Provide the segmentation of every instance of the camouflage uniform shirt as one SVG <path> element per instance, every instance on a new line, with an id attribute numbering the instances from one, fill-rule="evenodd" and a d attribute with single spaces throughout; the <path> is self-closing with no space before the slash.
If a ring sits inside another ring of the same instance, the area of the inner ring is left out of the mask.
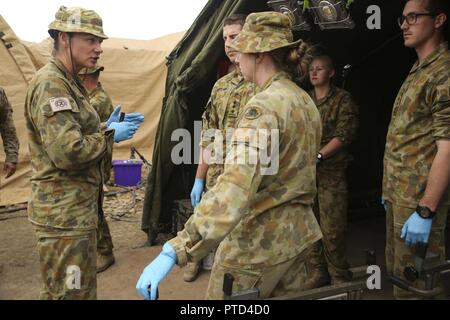
<path id="1" fill-rule="evenodd" d="M 25 116 L 28 133 L 32 172 L 32 193 L 28 208 L 29 219 L 33 224 L 63 229 L 91 230 L 96 228 L 97 222 L 99 192 L 102 184 L 102 175 L 101 171 L 102 161 L 111 162 L 113 138 L 113 130 L 103 130 L 97 113 L 90 104 L 88 94 L 78 78 L 71 75 L 58 59 L 54 58 L 39 71 L 31 82 L 27 93 L 25 105 Z"/>
<path id="2" fill-rule="evenodd" d="M 400 90 L 393 108 L 391 121 L 388 132 L 384 160 L 383 197 L 396 205 L 411 208 L 415 208 L 423 195 L 426 188 L 427 180 L 437 150 L 436 141 L 443 139 L 450 139 L 450 54 L 448 46 L 445 42 L 422 63 L 416 62 Z M 448 203 L 450 189 L 444 196 L 442 203 Z"/>
<path id="3" fill-rule="evenodd" d="M 111 99 L 107 93 L 103 88 L 100 82 L 98 82 L 97 87 L 93 91 L 89 93 L 90 101 L 92 106 L 97 112 L 100 118 L 100 122 L 106 122 L 110 116 L 113 111 L 113 105 Z"/>
<path id="4" fill-rule="evenodd" d="M 218 80 L 214 86 L 205 111 L 202 117 L 203 122 L 202 131 L 202 138 L 201 145 L 203 148 L 211 150 L 211 157 L 215 158 L 215 162 L 210 164 L 207 172 L 206 183 L 206 190 L 210 189 L 216 183 L 217 179 L 223 172 L 225 158 L 227 149 L 226 138 L 227 129 L 234 129 L 240 111 L 254 94 L 254 85 L 245 81 L 241 73 L 237 69 Z"/>
<path id="5" fill-rule="evenodd" d="M 337 138 L 343 143 L 344 147 L 337 153 L 322 163 L 320 167 L 329 167 L 334 171 L 336 167 L 345 168 L 349 157 L 346 147 L 351 143 L 355 136 L 358 125 L 358 108 L 351 96 L 348 92 L 342 89 L 332 86 L 330 91 L 326 97 L 317 101 L 314 90 L 310 91 L 310 95 L 315 102 L 320 114 L 322 122 L 322 133 L 321 148 L 328 144 L 333 138 Z"/>
<path id="6" fill-rule="evenodd" d="M 0 134 L 2 138 L 3 142 L 4 149 L 6 156 L 5 162 L 16 163 L 18 162 L 18 156 L 19 142 L 17 136 L 15 127 L 13 121 L 12 115 L 13 111 L 8 101 L 5 91 L 0 87 Z"/>
<path id="7" fill-rule="evenodd" d="M 310 96 L 292 82 L 286 73 L 280 72 L 273 76 L 262 89 L 263 90 L 249 101 L 240 114 L 233 137 L 232 149 L 227 154 L 224 172 L 218 179 L 217 184 L 206 193 L 185 226 L 170 243 L 176 251 L 179 265 L 183 266 L 187 261 L 198 261 L 220 243 L 216 256 L 223 266 L 237 266 L 249 269 L 275 265 L 296 256 L 322 236 L 320 228 L 311 208 L 316 194 L 315 171 L 316 154 L 319 150 L 321 133 L 320 116 Z M 265 147 L 260 141 L 272 141 L 273 130 L 279 132 L 274 143 L 279 145 L 278 161 L 279 167 L 276 173 L 263 175 L 261 157 L 256 161 L 242 161 L 261 151 L 265 152 L 272 149 L 272 143 Z M 254 130 L 265 133 L 267 137 L 256 143 L 254 139 L 248 139 L 248 133 Z"/>

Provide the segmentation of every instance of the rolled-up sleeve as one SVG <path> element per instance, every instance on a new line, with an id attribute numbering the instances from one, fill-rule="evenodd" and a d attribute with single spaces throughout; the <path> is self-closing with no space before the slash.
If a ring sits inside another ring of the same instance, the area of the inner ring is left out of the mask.
<path id="1" fill-rule="evenodd" d="M 433 137 L 437 140 L 446 139 L 450 139 L 450 76 L 445 76 L 437 81 L 433 91 L 433 104 L 431 109 L 433 121 L 432 126 Z"/>
<path id="2" fill-rule="evenodd" d="M 359 110 L 357 105 L 349 94 L 345 94 L 340 102 L 337 123 L 335 133 L 335 137 L 339 139 L 344 145 L 349 145 L 353 140 L 355 138 L 359 122 L 358 120 Z"/>

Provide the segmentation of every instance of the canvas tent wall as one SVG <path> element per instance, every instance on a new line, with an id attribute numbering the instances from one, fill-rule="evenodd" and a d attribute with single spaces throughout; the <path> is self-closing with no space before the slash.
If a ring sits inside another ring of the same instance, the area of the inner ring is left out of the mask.
<path id="1" fill-rule="evenodd" d="M 350 194 L 350 211 L 358 215 L 372 208 L 381 208 L 379 202 L 381 189 L 382 163 L 386 134 L 392 107 L 396 94 L 415 59 L 414 51 L 404 48 L 402 38 L 396 20 L 403 10 L 403 1 L 367 0 L 356 0 L 349 10 L 357 26 L 352 30 L 329 30 L 321 31 L 317 25 L 309 32 L 296 32 L 296 38 L 301 38 L 326 47 L 335 61 L 339 76 L 344 65 L 349 64 L 353 66 L 347 76 L 344 87 L 352 93 L 360 107 L 360 127 L 357 138 L 350 150 L 354 158 L 348 169 L 348 175 Z M 153 244 L 159 232 L 167 233 L 171 231 L 173 200 L 189 197 L 195 175 L 196 164 L 186 164 L 174 165 L 171 159 L 171 151 L 178 141 L 171 141 L 171 133 L 178 128 L 186 128 L 193 132 L 193 123 L 200 118 L 212 87 L 216 79 L 217 67 L 220 60 L 224 59 L 221 21 L 231 13 L 247 13 L 270 10 L 265 0 L 256 1 L 248 0 L 210 0 L 187 32 L 185 37 L 172 52 L 169 57 L 170 62 L 166 86 L 166 93 L 153 156 L 153 168 L 148 180 L 142 224 L 142 229 L 148 233 L 149 241 Z M 381 29 L 368 30 L 366 22 L 370 15 L 367 10 L 370 5 L 377 5 L 381 10 Z"/>
<path id="2" fill-rule="evenodd" d="M 145 41 L 113 38 L 105 41 L 102 46 L 104 51 L 100 63 L 106 67 L 101 76 L 101 82 L 110 95 L 114 104 L 121 104 L 124 112 L 140 112 L 144 114 L 146 119 L 133 140 L 115 145 L 114 154 L 114 159 L 127 159 L 130 155 L 130 147 L 134 146 L 150 161 L 161 110 L 161 106 L 165 88 L 165 80 L 167 75 L 166 58 L 185 33 L 181 32 L 157 39 Z M 4 19 L 0 15 L 0 33 L 1 37 L 0 48 L 0 86 L 4 88 L 13 107 L 14 120 L 20 142 L 19 171 L 9 180 L 0 179 L 0 206 L 26 202 L 30 192 L 30 185 L 29 180 L 31 175 L 23 108 L 27 86 L 36 71 L 44 65 L 51 56 L 52 46 L 52 39 L 47 39 L 40 43 L 31 43 L 22 41 L 17 37 Z M 3 148 L 0 148 L 0 168 L 3 167 L 4 155 Z"/>

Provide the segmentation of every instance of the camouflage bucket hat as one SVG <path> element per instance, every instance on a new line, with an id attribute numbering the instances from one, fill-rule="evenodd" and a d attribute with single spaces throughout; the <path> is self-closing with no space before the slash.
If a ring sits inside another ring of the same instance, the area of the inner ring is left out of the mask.
<path id="1" fill-rule="evenodd" d="M 91 34 L 100 38 L 107 39 L 108 37 L 104 34 L 103 29 L 103 25 L 101 17 L 94 11 L 81 8 L 77 7 L 68 8 L 64 6 L 61 6 L 55 15 L 55 20 L 48 26 L 49 30 L 57 30 L 63 32 L 75 32 L 86 33 Z"/>
<path id="2" fill-rule="evenodd" d="M 256 12 L 258 13 L 253 13 L 248 16 L 242 30 L 229 46 L 242 53 L 258 53 L 269 52 L 281 48 L 294 46 L 302 40 L 293 41 L 293 35 L 291 30 L 292 26 L 292 22 L 287 15 L 277 12 Z"/>
<path id="3" fill-rule="evenodd" d="M 78 74 L 81 75 L 88 75 L 93 74 L 99 71 L 103 71 L 104 69 L 104 67 L 100 65 L 96 65 L 95 67 L 91 68 L 82 68 Z"/>

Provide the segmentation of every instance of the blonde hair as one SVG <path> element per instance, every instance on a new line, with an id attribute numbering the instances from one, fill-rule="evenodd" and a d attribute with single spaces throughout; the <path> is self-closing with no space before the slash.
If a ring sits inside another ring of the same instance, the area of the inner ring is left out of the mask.
<path id="1" fill-rule="evenodd" d="M 300 41 L 295 47 L 291 48 L 283 48 L 272 51 L 270 55 L 275 64 L 281 69 L 291 74 L 295 82 L 300 85 L 304 83 L 308 76 L 310 64 L 312 63 L 314 56 L 314 47 L 304 41 Z"/>

